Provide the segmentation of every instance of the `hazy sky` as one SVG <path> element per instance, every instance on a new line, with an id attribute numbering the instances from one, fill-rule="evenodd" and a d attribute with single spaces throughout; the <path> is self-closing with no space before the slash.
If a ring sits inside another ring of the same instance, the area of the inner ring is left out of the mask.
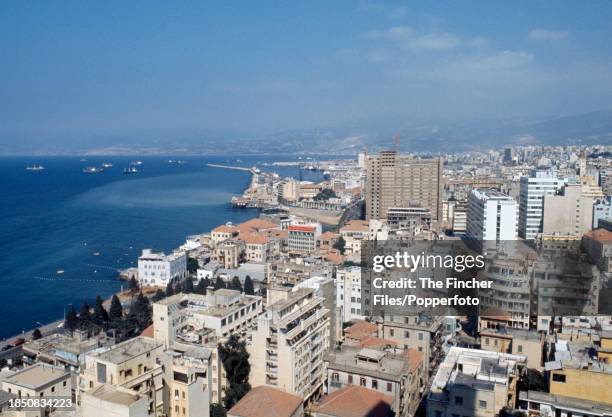
<path id="1" fill-rule="evenodd" d="M 491 1 L 371 2 L 349 1 L 126 1 L 15 1 L 3 1 L 0 12 L 0 139 L 5 145 L 83 137 L 129 136 L 136 132 L 168 135 L 212 129 L 239 131 L 267 131 L 366 121 L 420 118 L 467 119 L 537 115 L 563 115 L 612 108 L 612 1 Z"/>

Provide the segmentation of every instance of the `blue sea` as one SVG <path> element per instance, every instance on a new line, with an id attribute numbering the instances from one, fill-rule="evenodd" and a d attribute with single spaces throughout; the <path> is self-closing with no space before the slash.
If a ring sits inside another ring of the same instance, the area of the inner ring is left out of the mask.
<path id="1" fill-rule="evenodd" d="M 185 164 L 171 164 L 168 157 L 85 157 L 85 162 L 79 157 L 9 157 L 0 158 L 0 276 L 2 298 L 0 302 L 0 338 L 8 337 L 62 317 L 66 307 L 72 304 L 78 309 L 84 298 L 91 303 L 97 294 L 107 297 L 121 288 L 122 283 L 117 277 L 118 269 L 135 266 L 142 247 L 168 251 L 182 244 L 188 235 L 205 232 L 227 221 L 240 222 L 259 215 L 255 209 L 232 209 L 229 203 L 231 197 L 242 193 L 251 180 L 248 172 L 207 167 L 206 163 L 254 166 L 266 170 L 261 163 L 291 159 L 291 157 L 171 157 L 183 160 Z M 85 166 L 99 166 L 106 161 L 114 166 L 94 175 L 81 172 Z M 274 171 L 283 176 L 299 176 L 297 167 L 274 167 Z M 135 159 L 142 161 L 137 174 L 125 175 L 122 171 Z M 25 170 L 26 165 L 41 164 L 47 169 L 39 172 Z M 303 179 L 320 180 L 320 173 L 302 173 Z"/>

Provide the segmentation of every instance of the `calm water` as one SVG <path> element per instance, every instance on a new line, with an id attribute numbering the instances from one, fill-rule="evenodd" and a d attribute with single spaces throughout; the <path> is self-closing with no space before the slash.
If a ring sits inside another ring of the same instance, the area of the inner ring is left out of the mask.
<path id="1" fill-rule="evenodd" d="M 121 282 L 117 278 L 117 269 L 134 266 L 141 249 L 147 247 L 168 251 L 184 242 L 187 235 L 208 231 L 213 227 L 227 221 L 239 222 L 258 215 L 255 210 L 232 209 L 228 203 L 232 195 L 240 194 L 250 182 L 250 175 L 246 172 L 205 167 L 207 162 L 237 165 L 235 157 L 201 157 L 179 158 L 186 161 L 184 165 L 168 164 L 168 158 L 157 157 L 139 158 L 143 163 L 136 175 L 124 175 L 123 170 L 134 158 L 112 157 L 87 157 L 85 163 L 78 157 L 20 158 L 0 158 L 0 232 L 0 282 L 3 296 L 0 305 L 0 337 L 7 337 L 62 316 L 65 307 L 72 303 L 79 307 L 83 299 L 93 300 L 97 294 L 108 296 L 121 288 Z M 82 174 L 83 167 L 109 161 L 114 166 L 98 174 Z M 243 166 L 251 166 L 260 162 L 288 159 L 282 158 L 241 157 Z M 296 168 L 274 168 L 283 176 L 298 175 Z M 25 171 L 25 165 L 43 164 L 47 170 L 40 172 Z M 317 174 L 307 173 L 303 179 L 317 179 Z M 65 270 L 58 276 L 57 270 Z"/>

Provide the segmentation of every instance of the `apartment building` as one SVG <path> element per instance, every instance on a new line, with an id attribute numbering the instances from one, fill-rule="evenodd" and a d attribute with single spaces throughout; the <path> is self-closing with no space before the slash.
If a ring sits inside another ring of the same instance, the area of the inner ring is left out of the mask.
<path id="1" fill-rule="evenodd" d="M 70 372 L 64 368 L 42 363 L 38 363 L 11 374 L 1 381 L 1 390 L 16 398 L 34 398 L 63 397 L 72 398 L 72 376 Z M 47 417 L 48 411 L 43 408 L 39 408 L 26 411 L 28 417 Z"/>
<path id="2" fill-rule="evenodd" d="M 519 221 L 518 232 L 520 237 L 526 239 L 535 239 L 539 233 L 542 233 L 543 227 L 543 212 L 544 196 L 549 195 L 555 195 L 563 183 L 553 172 L 541 171 L 537 171 L 528 176 L 522 176 L 520 182 L 519 213 Z"/>
<path id="3" fill-rule="evenodd" d="M 177 294 L 159 301 L 153 304 L 154 339 L 166 347 L 171 347 L 175 341 L 201 345 L 206 343 L 208 333 L 211 329 L 217 337 L 227 337 L 232 334 L 243 335 L 255 324 L 257 316 L 262 312 L 262 297 L 243 294 L 236 290 L 220 289 L 216 291 L 208 291 L 206 295 L 194 294 Z"/>
<path id="4" fill-rule="evenodd" d="M 543 231 L 543 236 L 552 236 L 575 237 L 579 238 L 585 233 L 591 229 L 593 220 L 593 204 L 594 198 L 583 194 L 583 190 L 581 184 L 572 184 L 564 186 L 560 195 L 548 195 L 544 197 L 544 208 Z"/>
<path id="5" fill-rule="evenodd" d="M 358 386 L 371 389 L 392 398 L 391 407 L 397 415 L 412 415 L 420 403 L 420 393 L 425 377 L 425 367 L 423 353 L 410 349 L 392 352 L 375 349 L 344 346 L 340 349 L 332 350 L 325 358 L 327 376 L 326 394 L 331 394 L 348 386 Z"/>
<path id="6" fill-rule="evenodd" d="M 394 341 L 400 348 L 409 349 L 414 349 L 424 354 L 424 360 L 427 372 L 425 375 L 425 380 L 429 380 L 429 374 L 430 370 L 435 369 L 443 354 L 442 349 L 442 338 L 444 330 L 442 317 L 397 316 L 386 313 L 385 311 L 380 334 L 382 338 Z"/>
<path id="7" fill-rule="evenodd" d="M 301 254 L 310 254 L 316 250 L 317 237 L 321 234 L 321 228 L 319 224 L 313 224 L 309 225 L 288 225 L 288 249 L 290 253 Z"/>
<path id="8" fill-rule="evenodd" d="M 432 220 L 436 221 L 441 218 L 442 168 L 442 159 L 418 159 L 399 155 L 394 151 L 383 151 L 378 155 L 368 156 L 366 163 L 366 184 L 365 188 L 366 204 L 366 219 L 386 219 L 390 208 L 407 207 L 422 207 L 430 209 Z"/>
<path id="9" fill-rule="evenodd" d="M 167 255 L 162 252 L 156 252 L 149 249 L 144 249 L 141 256 L 138 259 L 138 278 L 141 286 L 159 286 L 164 287 L 170 282 L 181 281 L 187 277 L 187 258 L 185 252 L 177 251 Z"/>
<path id="10" fill-rule="evenodd" d="M 545 337 L 543 333 L 534 330 L 522 329 L 518 329 L 510 327 L 500 327 L 498 328 L 484 328 L 479 331 L 481 349 L 483 350 L 501 353 L 509 353 L 517 355 L 522 355 L 526 357 L 526 364 L 528 368 L 542 371 L 544 362 L 544 345 Z"/>
<path id="11" fill-rule="evenodd" d="M 315 290 L 311 288 L 298 288 L 292 291 L 282 293 L 284 297 L 269 305 L 265 313 L 259 316 L 256 330 L 251 333 L 251 342 L 248 346 L 251 366 L 250 382 L 252 386 L 270 385 L 300 396 L 307 402 L 321 394 L 324 381 L 324 370 L 323 355 L 330 345 L 330 312 L 324 305 L 324 299 L 316 295 Z"/>
<path id="12" fill-rule="evenodd" d="M 511 197 L 496 190 L 486 189 L 476 189 L 471 191 L 468 197 L 467 222 L 466 233 L 476 240 L 483 241 L 503 241 L 516 240 L 517 236 L 517 232 L 518 214 L 516 201 Z"/>
<path id="13" fill-rule="evenodd" d="M 340 308 L 340 312 L 343 322 L 348 322 L 354 320 L 360 320 L 365 318 L 370 313 L 366 311 L 362 311 L 363 306 L 362 301 L 361 267 L 354 266 L 338 269 L 336 272 L 336 305 Z"/>
<path id="14" fill-rule="evenodd" d="M 427 417 L 452 417 L 456 416 L 489 417 L 499 416 L 501 411 L 505 407 L 515 408 L 517 404 L 517 383 L 521 370 L 526 360 L 524 356 L 455 347 L 452 347 L 436 372 L 427 400 Z"/>
<path id="15" fill-rule="evenodd" d="M 565 416 L 612 417 L 612 408 L 606 403 L 556 395 L 545 392 L 528 390 L 519 392 L 519 410 L 527 412 L 529 416 Z"/>
<path id="16" fill-rule="evenodd" d="M 150 407 L 152 403 L 149 395 L 142 394 L 136 391 L 118 386 L 108 384 L 104 384 L 96 388 L 81 395 L 80 414 L 83 417 L 114 416 L 121 417 L 152 417 L 157 414 Z"/>
<path id="17" fill-rule="evenodd" d="M 85 367 L 81 369 L 78 379 L 77 396 L 77 402 L 81 403 L 81 396 L 86 392 L 90 392 L 105 385 L 126 388 L 149 398 L 147 410 L 162 410 L 164 405 L 163 396 L 163 373 L 162 368 L 157 359 L 162 352 L 163 348 L 162 344 L 146 337 L 137 337 L 120 343 L 108 348 L 104 348 L 87 354 L 85 360 Z"/>
<path id="18" fill-rule="evenodd" d="M 169 416 L 176 417 L 208 417 L 211 394 L 210 390 L 212 382 L 211 360 L 211 351 L 203 347 L 190 347 L 186 349 L 176 347 L 165 351 L 159 358 L 163 365 L 166 394 L 167 400 L 165 404 Z"/>

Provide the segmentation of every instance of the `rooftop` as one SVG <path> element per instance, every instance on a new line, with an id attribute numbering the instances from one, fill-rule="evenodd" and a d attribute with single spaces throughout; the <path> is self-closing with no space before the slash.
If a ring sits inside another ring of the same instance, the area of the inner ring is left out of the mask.
<path id="1" fill-rule="evenodd" d="M 268 386 L 258 386 L 249 391 L 246 395 L 227 412 L 227 416 L 250 417 L 290 417 L 302 405 L 302 397 L 287 393 L 279 389 Z"/>
<path id="2" fill-rule="evenodd" d="M 392 353 L 373 349 L 344 346 L 339 350 L 333 350 L 326 356 L 325 360 L 329 363 L 328 368 L 333 369 L 345 370 L 359 374 L 375 377 L 383 377 L 390 380 L 399 380 L 412 369 L 409 357 L 400 353 Z"/>
<path id="3" fill-rule="evenodd" d="M 128 406 L 141 399 L 142 398 L 137 392 L 112 385 L 105 384 L 89 392 L 85 393 L 85 395 L 89 395 L 103 401 Z"/>
<path id="4" fill-rule="evenodd" d="M 347 386 L 338 390 L 323 398 L 321 402 L 315 406 L 314 411 L 322 414 L 339 417 L 384 417 L 390 415 L 393 398 L 377 391 L 358 386 Z"/>
<path id="5" fill-rule="evenodd" d="M 112 347 L 92 354 L 95 357 L 101 360 L 115 364 L 119 364 L 136 357 L 156 349 L 162 345 L 149 338 L 143 337 L 137 337 L 120 343 Z"/>
<path id="6" fill-rule="evenodd" d="M 58 367 L 47 364 L 37 363 L 37 364 L 16 372 L 12 375 L 6 378 L 3 382 L 30 389 L 35 390 L 46 385 L 70 376 L 70 372 L 65 370 L 63 367 Z"/>

